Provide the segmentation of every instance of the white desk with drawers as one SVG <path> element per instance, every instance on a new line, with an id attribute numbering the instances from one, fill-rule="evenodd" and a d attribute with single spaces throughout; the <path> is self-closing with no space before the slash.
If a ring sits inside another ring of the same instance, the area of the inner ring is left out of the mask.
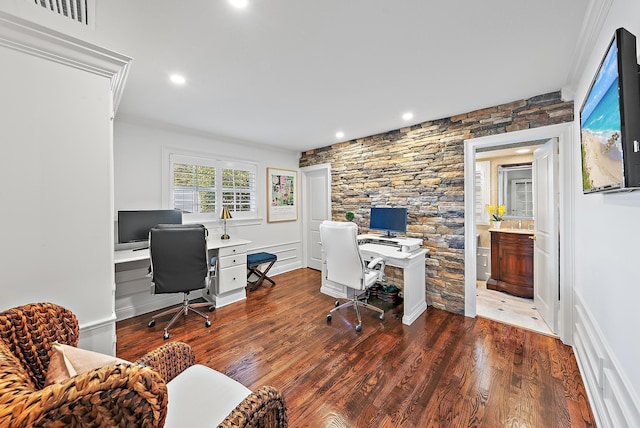
<path id="1" fill-rule="evenodd" d="M 388 238 L 381 235 L 369 234 L 365 235 L 358 235 L 359 246 L 363 259 L 371 260 L 377 257 L 383 257 L 387 265 L 403 269 L 403 281 L 402 288 L 404 296 L 404 313 L 402 319 L 403 324 L 410 325 L 427 309 L 426 296 L 425 265 L 425 258 L 427 251 L 421 247 L 423 240 L 414 238 Z M 321 292 L 336 298 L 348 298 L 346 287 L 334 283 L 326 279 L 326 265 L 323 260 Z"/>
<path id="2" fill-rule="evenodd" d="M 133 250 L 114 250 L 115 274 L 115 306 L 117 319 L 119 320 L 150 312 L 178 303 L 182 302 L 182 295 L 152 295 L 150 291 L 151 283 L 147 276 L 150 260 L 149 249 Z M 246 263 L 247 247 L 252 241 L 236 238 L 225 240 L 209 237 L 207 243 L 210 257 L 217 256 L 217 271 L 208 290 L 203 290 L 202 297 L 220 307 L 246 298 Z"/>

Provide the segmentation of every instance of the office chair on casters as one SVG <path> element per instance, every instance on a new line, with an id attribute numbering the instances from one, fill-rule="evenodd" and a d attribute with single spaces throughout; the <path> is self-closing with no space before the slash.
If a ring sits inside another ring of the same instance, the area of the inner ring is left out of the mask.
<path id="1" fill-rule="evenodd" d="M 169 334 L 168 330 L 181 314 L 186 316 L 189 310 L 205 318 L 205 326 L 210 328 L 211 324 L 207 314 L 195 308 L 208 306 L 210 312 L 216 308 L 209 303 L 203 303 L 191 304 L 188 299 L 189 292 L 202 289 L 207 287 L 213 271 L 210 267 L 206 239 L 207 230 L 203 225 L 193 224 L 177 224 L 175 225 L 158 225 L 150 229 L 149 238 L 149 243 L 151 262 L 151 272 L 152 290 L 153 294 L 184 293 L 182 306 L 177 309 L 171 309 L 158 314 L 148 323 L 148 327 L 154 327 L 156 318 L 167 314 L 174 313 L 174 315 L 164 329 L 163 339 L 169 339 Z"/>
<path id="2" fill-rule="evenodd" d="M 362 331 L 362 323 L 360 311 L 361 307 L 373 310 L 379 313 L 379 319 L 384 321 L 384 311 L 366 302 L 369 287 L 373 286 L 378 280 L 384 279 L 384 272 L 385 262 L 383 258 L 379 257 L 365 263 L 359 250 L 357 239 L 357 226 L 351 222 L 345 222 L 324 221 L 320 226 L 321 242 L 326 264 L 326 279 L 337 284 L 353 289 L 353 297 L 348 302 L 341 304 L 336 300 L 336 305 L 327 316 L 327 322 L 331 321 L 332 313 L 340 309 L 352 306 L 356 312 L 358 320 L 356 332 Z"/>

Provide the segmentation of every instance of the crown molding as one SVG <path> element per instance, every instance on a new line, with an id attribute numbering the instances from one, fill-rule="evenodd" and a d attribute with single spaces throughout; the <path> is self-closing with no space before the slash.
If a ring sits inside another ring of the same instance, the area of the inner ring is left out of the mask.
<path id="1" fill-rule="evenodd" d="M 574 94 L 575 94 L 579 80 L 593 48 L 597 41 L 605 21 L 614 0 L 590 0 L 578 37 L 578 39 L 574 53 L 572 63 L 573 65 L 567 77 L 566 84 L 563 88 Z"/>
<path id="2" fill-rule="evenodd" d="M 113 98 L 113 109 L 115 114 L 120 101 L 128 74 L 132 58 L 67 35 L 4 12 L 0 11 L 0 45 L 11 49 L 104 77 L 110 79 Z"/>

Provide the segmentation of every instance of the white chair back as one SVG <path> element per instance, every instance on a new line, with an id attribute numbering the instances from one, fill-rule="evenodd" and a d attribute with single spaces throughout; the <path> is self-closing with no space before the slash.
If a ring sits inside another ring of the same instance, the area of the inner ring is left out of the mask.
<path id="1" fill-rule="evenodd" d="M 354 289 L 364 290 L 364 282 L 364 264 L 358 247 L 357 236 L 357 228 L 356 224 L 349 222 L 324 221 L 320 226 L 320 232 L 322 247 L 326 263 L 326 279 L 335 283 Z"/>

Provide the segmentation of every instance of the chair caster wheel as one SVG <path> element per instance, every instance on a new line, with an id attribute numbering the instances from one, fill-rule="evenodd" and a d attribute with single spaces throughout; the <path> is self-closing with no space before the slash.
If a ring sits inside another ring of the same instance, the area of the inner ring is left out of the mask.
<path id="1" fill-rule="evenodd" d="M 170 336 L 168 332 L 165 332 L 163 335 L 163 339 L 165 340 L 169 339 Z"/>
<path id="2" fill-rule="evenodd" d="M 148 327 L 151 328 L 155 326 L 155 320 L 151 320 L 148 324 Z"/>
<path id="3" fill-rule="evenodd" d="M 335 301 L 335 304 L 334 304 L 336 307 L 340 305 L 340 302 L 339 301 Z"/>
<path id="4" fill-rule="evenodd" d="M 381 314 L 379 317 L 380 320 L 384 320 L 385 318 L 384 314 Z"/>
<path id="5" fill-rule="evenodd" d="M 328 324 L 329 323 L 330 323 L 332 319 L 332 315 L 328 314 L 330 315 L 327 315 L 326 319 Z"/>
<path id="6" fill-rule="evenodd" d="M 213 312 L 215 310 L 215 306 L 213 305 L 212 305 L 208 307 L 208 311 L 211 312 Z"/>
<path id="7" fill-rule="evenodd" d="M 205 323 L 205 325 L 207 328 L 211 326 L 211 322 L 210 320 L 206 320 Z"/>
<path id="8" fill-rule="evenodd" d="M 355 329 L 357 331 L 355 332 L 360 332 L 362 331 L 362 327 L 361 325 L 357 325 Z"/>

